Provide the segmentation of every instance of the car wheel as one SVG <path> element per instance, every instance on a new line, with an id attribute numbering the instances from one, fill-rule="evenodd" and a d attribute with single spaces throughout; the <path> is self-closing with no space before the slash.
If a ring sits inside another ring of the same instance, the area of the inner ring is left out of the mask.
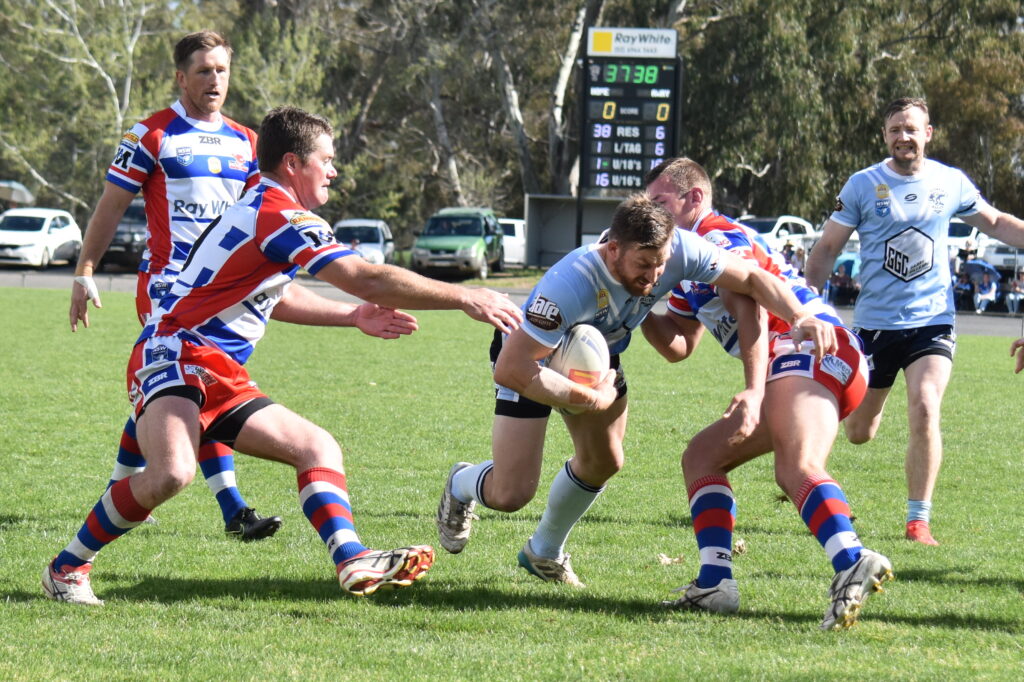
<path id="1" fill-rule="evenodd" d="M 502 248 L 499 252 L 499 256 L 494 267 L 494 271 L 499 273 L 505 271 L 505 258 L 504 249 Z"/>
<path id="2" fill-rule="evenodd" d="M 488 264 L 485 256 L 481 261 L 481 263 L 477 271 L 476 275 L 478 279 L 485 280 L 487 279 L 489 273 Z"/>
<path id="3" fill-rule="evenodd" d="M 51 262 L 50 254 L 48 249 L 44 248 L 40 260 L 38 267 L 40 270 L 44 270 L 48 268 Z"/>

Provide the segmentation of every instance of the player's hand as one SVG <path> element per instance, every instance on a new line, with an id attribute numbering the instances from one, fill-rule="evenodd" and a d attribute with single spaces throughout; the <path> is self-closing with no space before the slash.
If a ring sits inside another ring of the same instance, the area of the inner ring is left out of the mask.
<path id="1" fill-rule="evenodd" d="M 814 344 L 813 353 L 817 361 L 821 361 L 826 354 L 833 353 L 838 349 L 838 345 L 835 328 L 832 324 L 819 319 L 812 315 L 808 314 L 794 321 L 791 332 L 794 349 L 799 349 L 804 341 L 810 341 Z"/>
<path id="2" fill-rule="evenodd" d="M 355 308 L 355 326 L 367 335 L 387 339 L 393 339 L 398 338 L 402 335 L 408 335 L 418 330 L 417 318 L 408 313 L 370 303 L 363 303 Z"/>
<path id="3" fill-rule="evenodd" d="M 1016 356 L 1016 366 L 1014 372 L 1019 374 L 1024 368 L 1024 337 L 1018 339 L 1011 344 L 1010 353 L 1011 357 Z"/>
<path id="4" fill-rule="evenodd" d="M 728 445 L 737 445 L 741 443 L 754 432 L 758 425 L 763 397 L 763 391 L 751 389 L 746 389 L 734 396 L 728 408 L 723 414 L 723 420 L 735 416 L 739 423 L 737 429 L 728 439 Z"/>
<path id="5" fill-rule="evenodd" d="M 609 369 L 595 385 L 591 387 L 596 395 L 595 400 L 587 405 L 585 411 L 588 412 L 598 412 L 606 410 L 616 401 L 618 392 L 615 386 L 615 380 L 617 375 L 617 371 L 613 369 Z"/>
<path id="6" fill-rule="evenodd" d="M 467 289 L 467 299 L 462 308 L 465 313 L 475 320 L 488 323 L 507 334 L 517 329 L 522 319 L 522 314 L 519 308 L 509 298 L 507 294 L 499 293 L 487 288 Z"/>
<path id="7" fill-rule="evenodd" d="M 89 328 L 88 309 L 88 301 L 91 300 L 96 308 L 102 308 L 102 303 L 94 279 L 90 276 L 76 276 L 73 281 L 69 314 L 71 331 L 76 332 L 79 320 L 83 322 L 84 327 Z"/>

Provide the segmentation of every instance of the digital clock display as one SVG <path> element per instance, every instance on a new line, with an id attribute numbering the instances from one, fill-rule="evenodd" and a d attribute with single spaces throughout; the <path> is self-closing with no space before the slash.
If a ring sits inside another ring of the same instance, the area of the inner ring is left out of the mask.
<path id="1" fill-rule="evenodd" d="M 644 174 L 665 159 L 676 155 L 676 123 L 678 119 L 678 85 L 679 65 L 677 59 L 587 57 L 584 66 L 583 138 L 581 185 L 594 188 L 642 190 Z"/>

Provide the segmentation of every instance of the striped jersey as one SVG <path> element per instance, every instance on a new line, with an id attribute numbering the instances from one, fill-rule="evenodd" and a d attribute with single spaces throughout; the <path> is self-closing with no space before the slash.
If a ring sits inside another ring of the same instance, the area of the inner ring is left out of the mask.
<path id="1" fill-rule="evenodd" d="M 875 330 L 904 329 L 935 325 L 954 325 L 955 317 L 947 244 L 949 222 L 952 217 L 974 215 L 987 204 L 969 178 L 960 170 L 927 158 L 919 174 L 911 176 L 899 175 L 888 167 L 888 159 L 851 175 L 841 191 L 831 219 L 837 223 L 858 230 L 861 262 L 859 278 L 861 285 L 854 312 L 854 326 Z"/>
<path id="2" fill-rule="evenodd" d="M 682 278 L 713 282 L 720 274 L 720 250 L 689 233 L 674 228 L 671 240 L 671 251 L 664 273 L 648 295 L 639 297 L 631 294 L 611 275 L 598 248 L 600 243 L 583 246 L 571 252 L 550 268 L 534 288 L 523 307 L 524 315 L 523 330 L 540 344 L 552 348 L 557 347 L 565 333 L 574 325 L 584 323 L 594 326 L 603 334 L 613 355 L 624 351 L 629 344 L 632 330 L 641 324 L 655 303 Z"/>
<path id="3" fill-rule="evenodd" d="M 106 176 L 108 182 L 133 193 L 143 192 L 147 221 L 147 246 L 139 271 L 151 273 L 179 272 L 193 244 L 207 225 L 258 181 L 255 132 L 225 117 L 215 123 L 188 118 L 180 101 L 133 126 L 122 138 Z"/>
<path id="4" fill-rule="evenodd" d="M 218 348 L 243 365 L 263 335 L 272 312 L 301 267 L 313 276 L 331 261 L 356 253 L 337 243 L 328 222 L 301 206 L 282 186 L 264 177 L 257 186 L 247 192 L 243 198 L 211 223 L 196 242 L 179 276 L 164 296 L 139 338 L 140 342 L 153 336 L 175 336 L 194 343 Z"/>
<path id="5" fill-rule="evenodd" d="M 787 283 L 798 300 L 819 318 L 838 326 L 843 325 L 840 316 L 808 287 L 804 279 L 786 261 L 781 254 L 772 250 L 757 232 L 725 216 L 708 210 L 694 225 L 693 232 L 714 244 L 754 263 Z M 684 317 L 697 320 L 705 326 L 728 353 L 738 357 L 740 352 L 738 341 L 738 322 L 728 311 L 715 286 L 701 282 L 689 280 L 680 282 L 672 291 L 667 305 L 671 311 Z M 768 328 L 770 334 L 781 334 L 790 331 L 790 322 L 768 312 Z"/>

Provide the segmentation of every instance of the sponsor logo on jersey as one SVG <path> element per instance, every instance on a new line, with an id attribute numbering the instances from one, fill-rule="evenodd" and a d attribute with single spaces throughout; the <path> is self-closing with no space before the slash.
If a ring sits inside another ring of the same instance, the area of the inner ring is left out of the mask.
<path id="1" fill-rule="evenodd" d="M 916 203 L 918 199 L 918 195 L 915 193 L 910 193 L 904 196 L 904 203 Z"/>
<path id="2" fill-rule="evenodd" d="M 327 223 L 315 214 L 307 212 L 300 212 L 293 215 L 289 218 L 289 223 L 299 228 L 310 225 L 313 225 L 327 227 Z"/>
<path id="3" fill-rule="evenodd" d="M 222 171 L 222 165 L 220 157 L 208 157 L 208 168 L 211 173 L 216 174 L 220 174 Z"/>
<path id="4" fill-rule="evenodd" d="M 196 365 L 185 365 L 184 368 L 185 373 L 193 375 L 200 379 L 204 385 L 209 386 L 217 382 L 217 381 L 204 367 Z"/>
<path id="5" fill-rule="evenodd" d="M 235 154 L 232 159 L 229 163 L 229 167 L 233 170 L 244 171 L 248 169 L 248 165 L 244 157 L 240 154 Z"/>
<path id="6" fill-rule="evenodd" d="M 732 240 L 722 232 L 717 230 L 715 231 L 711 231 L 704 235 L 705 239 L 711 243 L 721 248 L 729 248 L 732 244 Z"/>
<path id="7" fill-rule="evenodd" d="M 811 369 L 812 356 L 803 353 L 794 355 L 781 355 L 777 357 L 772 361 L 770 374 L 774 375 L 789 372 L 809 372 Z"/>
<path id="8" fill-rule="evenodd" d="M 887 199 L 883 200 L 877 200 L 875 203 L 875 212 L 878 217 L 884 218 L 890 214 L 891 207 L 890 205 L 892 200 Z"/>
<path id="9" fill-rule="evenodd" d="M 163 344 L 157 346 L 150 351 L 150 362 L 159 361 L 167 361 L 170 355 L 170 350 Z"/>
<path id="10" fill-rule="evenodd" d="M 550 331 L 559 327 L 562 322 L 562 317 L 558 305 L 554 302 L 542 296 L 538 296 L 530 305 L 526 312 L 526 319 L 537 327 L 543 330 Z"/>
<path id="11" fill-rule="evenodd" d="M 928 199 L 928 202 L 933 213 L 940 214 L 943 212 L 946 196 L 945 191 L 940 188 L 935 188 L 930 191 Z"/>
<path id="12" fill-rule="evenodd" d="M 115 166 L 124 171 L 128 170 L 130 163 L 135 151 L 134 147 L 128 145 L 122 144 L 118 148 L 112 163 L 113 166 Z"/>
<path id="13" fill-rule="evenodd" d="M 188 166 L 193 162 L 194 158 L 191 147 L 178 147 L 176 150 L 176 159 L 179 164 L 183 166 Z"/>
<path id="14" fill-rule="evenodd" d="M 176 215 L 186 215 L 190 217 L 206 217 L 213 218 L 224 212 L 230 205 L 229 201 L 221 200 L 214 201 L 209 204 L 198 202 L 187 202 L 181 199 L 175 199 L 173 206 L 173 210 Z"/>
<path id="15" fill-rule="evenodd" d="M 155 388 L 163 384 L 178 380 L 179 378 L 176 367 L 171 366 L 150 376 L 144 381 L 142 389 L 144 393 L 150 393 Z"/>
<path id="16" fill-rule="evenodd" d="M 221 140 L 218 136 L 199 135 L 199 141 L 201 144 L 216 145 L 221 145 Z"/>
<path id="17" fill-rule="evenodd" d="M 850 365 L 836 356 L 828 354 L 823 357 L 820 366 L 823 372 L 836 378 L 842 385 L 846 385 L 852 376 L 853 370 Z"/>
<path id="18" fill-rule="evenodd" d="M 886 240 L 883 267 L 887 272 L 904 281 L 910 281 L 924 274 L 932 269 L 934 257 L 934 242 L 930 237 L 915 227 L 909 227 L 897 235 Z"/>
<path id="19" fill-rule="evenodd" d="M 641 306 L 646 307 L 650 307 L 654 305 L 655 300 L 654 296 L 650 295 L 647 295 L 640 297 L 639 301 Z M 655 282 L 654 286 L 657 287 L 659 284 L 660 280 Z"/>
<path id="20" fill-rule="evenodd" d="M 875 188 L 876 198 L 881 199 L 888 199 L 890 195 L 890 189 L 887 184 L 883 183 L 879 183 Z"/>
<path id="21" fill-rule="evenodd" d="M 844 210 L 845 206 L 841 198 L 837 196 L 833 210 L 835 212 L 840 212 Z"/>
<path id="22" fill-rule="evenodd" d="M 595 325 L 599 325 L 606 320 L 610 312 L 609 297 L 609 293 L 606 289 L 602 288 L 598 291 L 597 298 L 597 309 L 595 313 L 594 320 Z"/>
<path id="23" fill-rule="evenodd" d="M 125 141 L 131 145 L 136 145 L 140 142 L 140 138 L 132 131 L 127 131 L 122 138 L 123 141 Z"/>

